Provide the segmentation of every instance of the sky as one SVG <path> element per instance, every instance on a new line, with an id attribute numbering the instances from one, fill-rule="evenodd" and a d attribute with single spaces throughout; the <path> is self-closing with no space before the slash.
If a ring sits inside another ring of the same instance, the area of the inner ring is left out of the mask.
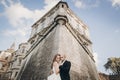
<path id="1" fill-rule="evenodd" d="M 105 71 L 104 67 L 102 66 L 107 62 L 107 58 L 112 57 L 120 57 L 120 13 L 120 0 L 63 0 L 66 1 L 68 3 L 69 7 L 85 24 L 89 27 L 91 40 L 93 43 L 93 54 L 96 61 L 96 65 L 99 72 L 109 73 L 109 71 Z M 0 46 L 0 50 L 5 50 L 11 46 L 14 41 L 16 44 L 16 49 L 20 43 L 25 42 L 29 39 L 31 31 L 31 27 L 33 23 L 37 21 L 39 19 L 55 5 L 61 0 L 0 0 Z"/>

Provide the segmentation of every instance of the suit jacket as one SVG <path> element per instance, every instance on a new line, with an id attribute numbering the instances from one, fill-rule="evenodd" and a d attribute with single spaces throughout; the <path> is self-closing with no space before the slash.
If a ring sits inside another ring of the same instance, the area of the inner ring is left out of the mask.
<path id="1" fill-rule="evenodd" d="M 62 64 L 59 68 L 60 70 L 60 74 L 61 80 L 70 80 L 70 76 L 69 73 L 71 65 L 71 62 L 66 60 L 63 64 L 63 66 Z"/>

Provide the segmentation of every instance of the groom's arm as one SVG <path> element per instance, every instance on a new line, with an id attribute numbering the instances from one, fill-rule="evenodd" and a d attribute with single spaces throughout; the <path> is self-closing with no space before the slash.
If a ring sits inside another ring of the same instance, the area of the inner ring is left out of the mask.
<path id="1" fill-rule="evenodd" d="M 64 64 L 59 67 L 61 71 L 65 71 L 69 72 L 71 65 L 71 63 L 70 62 L 66 62 L 66 64 Z"/>

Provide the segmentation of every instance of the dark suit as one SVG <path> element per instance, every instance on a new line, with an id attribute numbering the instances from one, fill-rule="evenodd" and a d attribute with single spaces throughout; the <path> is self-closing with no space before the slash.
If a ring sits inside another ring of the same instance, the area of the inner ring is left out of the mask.
<path id="1" fill-rule="evenodd" d="M 70 80 L 70 76 L 69 73 L 71 65 L 71 62 L 66 60 L 63 64 L 63 66 L 62 64 L 59 68 L 60 70 L 60 74 L 61 80 Z"/>

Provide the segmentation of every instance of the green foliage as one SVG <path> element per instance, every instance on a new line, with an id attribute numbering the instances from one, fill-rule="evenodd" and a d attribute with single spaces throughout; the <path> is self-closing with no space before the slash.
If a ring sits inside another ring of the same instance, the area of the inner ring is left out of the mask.
<path id="1" fill-rule="evenodd" d="M 103 66 L 107 69 L 106 70 L 110 69 L 114 74 L 120 74 L 120 58 L 112 57 L 110 58 L 108 58 L 108 60 L 106 64 Z"/>

